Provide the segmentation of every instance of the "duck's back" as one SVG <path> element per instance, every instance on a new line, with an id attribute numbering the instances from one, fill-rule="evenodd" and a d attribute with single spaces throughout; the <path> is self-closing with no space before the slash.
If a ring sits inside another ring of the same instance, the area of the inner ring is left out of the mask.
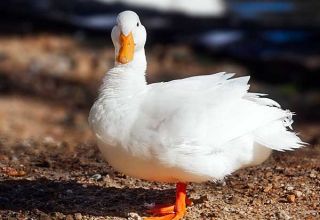
<path id="1" fill-rule="evenodd" d="M 151 84 L 147 96 L 140 107 L 140 113 L 136 121 L 135 129 L 145 129 L 150 132 L 155 132 L 159 138 L 164 141 L 170 141 L 176 144 L 184 144 L 192 142 L 214 145 L 216 147 L 221 146 L 225 143 L 236 138 L 249 133 L 258 131 L 260 138 L 257 138 L 258 142 L 263 140 L 262 136 L 266 136 L 262 131 L 265 126 L 271 126 L 278 129 L 283 130 L 292 123 L 292 114 L 287 110 L 282 110 L 277 102 L 270 99 L 260 97 L 260 94 L 248 93 L 249 86 L 247 83 L 250 77 L 244 77 L 229 79 L 232 75 L 220 73 L 212 75 L 199 77 L 193 77 L 182 80 L 173 81 L 166 83 Z M 294 148 L 294 146 L 282 146 L 284 150 L 288 148 Z M 282 147 L 271 147 L 280 150 Z"/>
<path id="2" fill-rule="evenodd" d="M 242 163 L 256 163 L 252 157 L 255 146 L 267 148 L 264 155 L 269 155 L 270 149 L 287 150 L 301 146 L 303 142 L 292 132 L 287 130 L 287 126 L 292 125 L 291 112 L 280 109 L 277 103 L 270 99 L 262 98 L 257 94 L 247 92 L 249 87 L 247 83 L 250 77 L 244 77 L 229 79 L 232 75 L 220 73 L 213 75 L 184 79 L 167 83 L 151 84 L 149 88 L 148 95 L 141 106 L 139 114 L 132 128 L 131 139 L 136 140 L 150 152 L 154 158 L 169 166 L 183 166 L 187 169 L 197 171 L 213 172 L 219 166 L 226 166 L 233 161 L 232 154 L 246 153 L 253 160 Z M 247 164 L 229 164 L 231 172 L 235 169 L 248 165 Z M 151 147 L 147 145 L 153 143 Z"/>

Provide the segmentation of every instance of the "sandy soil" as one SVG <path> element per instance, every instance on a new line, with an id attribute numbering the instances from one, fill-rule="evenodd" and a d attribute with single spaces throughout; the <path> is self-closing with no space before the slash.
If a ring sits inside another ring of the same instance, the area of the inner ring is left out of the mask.
<path id="1" fill-rule="evenodd" d="M 87 124 L 88 108 L 96 91 L 96 86 L 103 73 L 102 69 L 107 68 L 109 64 L 102 64 L 92 74 L 90 79 L 90 66 L 80 74 L 74 69 L 77 64 L 71 65 L 69 73 L 61 66 L 63 74 L 57 74 L 58 70 L 50 72 L 46 66 L 50 59 L 37 60 L 38 55 L 42 53 L 49 55 L 65 53 L 63 49 L 58 49 L 64 44 L 47 41 L 42 42 L 41 37 L 37 39 L 23 39 L 24 43 L 19 46 L 20 40 L 5 41 L 13 48 L 17 48 L 18 53 L 24 50 L 32 54 L 26 57 L 16 58 L 10 47 L 0 47 L 0 55 L 6 54 L 6 58 L 0 57 L 0 76 L 7 80 L 7 84 L 2 83 L 2 90 L 6 92 L 0 95 L 0 219 L 68 219 L 139 219 L 145 215 L 146 205 L 153 203 L 172 203 L 174 199 L 174 186 L 170 185 L 143 181 L 131 178 L 115 171 L 103 161 Z M 293 152 L 274 152 L 270 159 L 260 166 L 241 170 L 226 178 L 224 182 L 214 183 L 192 184 L 188 185 L 188 193 L 194 204 L 188 208 L 186 219 L 320 219 L 320 122 L 301 122 L 295 126 L 305 141 L 311 144 L 307 147 Z M 176 69 L 172 69 L 171 56 L 160 59 L 156 52 L 151 52 L 151 73 L 157 76 L 160 66 L 153 59 L 161 61 L 166 73 L 185 71 L 183 63 L 195 61 L 190 60 L 178 62 Z M 201 69 L 201 64 L 190 65 L 190 74 L 194 75 L 207 70 L 210 66 L 206 65 Z M 34 41 L 48 46 L 41 46 L 38 52 L 31 52 L 38 49 L 28 46 L 25 40 Z M 30 70 L 31 55 L 35 53 L 36 68 Z M 171 53 L 189 53 L 180 48 Z M 165 74 L 151 80 L 167 79 Z M 112 58 L 110 49 L 104 56 Z M 83 50 L 86 55 L 89 49 L 82 45 Z M 50 52 L 41 51 L 47 47 Z M 71 54 L 68 59 L 77 53 L 68 52 Z M 72 63 L 78 63 L 77 58 Z M 221 68 L 226 64 L 219 64 Z M 10 70 L 13 65 L 16 69 Z M 43 74 L 45 78 L 38 77 Z M 228 68 L 233 69 L 231 64 Z"/>

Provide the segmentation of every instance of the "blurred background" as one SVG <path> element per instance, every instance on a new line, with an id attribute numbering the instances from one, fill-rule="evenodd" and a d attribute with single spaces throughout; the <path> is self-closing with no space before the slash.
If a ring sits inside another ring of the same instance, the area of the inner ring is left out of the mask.
<path id="1" fill-rule="evenodd" d="M 203 0 L 199 1 L 179 0 L 9 0 L 0 2 L 0 181 L 0 207 L 0 218 L 10 216 L 14 219 L 38 218 L 52 212 L 61 219 L 60 215 L 79 212 L 83 215 L 99 215 L 124 216 L 135 203 L 134 210 L 141 206 L 135 200 L 138 191 L 110 191 L 108 187 L 144 187 L 159 188 L 159 185 L 152 185 L 136 180 L 129 179 L 107 167 L 99 153 L 87 122 L 88 112 L 95 99 L 102 77 L 113 65 L 114 57 L 110 34 L 117 14 L 124 10 L 133 10 L 138 13 L 147 30 L 148 36 L 146 48 L 148 67 L 147 79 L 150 83 L 224 71 L 237 73 L 237 76 L 251 75 L 251 91 L 265 93 L 280 103 L 283 107 L 296 113 L 294 127 L 304 141 L 310 143 L 308 147 L 292 153 L 275 153 L 267 165 L 259 167 L 254 171 L 242 171 L 254 184 L 240 188 L 240 193 L 244 189 L 255 190 L 252 186 L 267 184 L 274 176 L 274 199 L 287 198 L 281 187 L 290 182 L 304 187 L 294 186 L 308 197 L 295 206 L 288 206 L 284 203 L 268 206 L 264 205 L 261 213 L 259 203 L 240 203 L 243 207 L 254 206 L 253 211 L 244 211 L 255 216 L 247 219 L 290 219 L 286 218 L 272 218 L 279 212 L 273 207 L 281 207 L 296 219 L 317 219 L 315 210 L 319 210 L 319 187 L 315 178 L 320 179 L 320 35 L 320 1 L 316 0 Z M 229 212 L 216 209 L 214 216 L 223 219 L 234 219 Z M 141 199 L 148 202 L 154 201 L 155 197 L 142 190 Z M 266 173 L 267 168 L 274 173 L 262 179 L 253 175 Z M 227 181 L 227 186 L 222 188 L 223 193 L 235 187 Z M 236 175 L 230 177 L 234 183 L 242 178 Z M 254 195 L 265 196 L 258 188 Z M 269 199 L 260 198 L 263 204 L 269 204 Z M 93 184 L 101 188 L 87 188 L 87 184 Z M 115 195 L 120 196 L 119 200 L 108 200 Z M 209 217 L 198 216 L 192 219 L 209 219 Z M 229 207 L 228 203 L 222 203 L 221 207 Z M 297 179 L 288 181 L 287 176 Z M 72 192 L 77 194 L 77 203 Z M 240 198 L 251 199 L 240 194 Z M 101 200 L 101 190 L 105 190 Z M 311 214 L 313 218 L 303 218 Z M 77 182 L 70 185 L 69 180 Z M 310 209 L 310 213 L 302 214 Z M 219 204 L 217 200 L 212 205 Z"/>

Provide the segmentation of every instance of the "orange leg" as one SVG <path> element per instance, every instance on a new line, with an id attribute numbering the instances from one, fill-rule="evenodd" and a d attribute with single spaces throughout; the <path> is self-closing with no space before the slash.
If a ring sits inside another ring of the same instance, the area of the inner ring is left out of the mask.
<path id="1" fill-rule="evenodd" d="M 186 204 L 190 205 L 192 203 L 186 196 L 186 184 L 184 183 L 177 183 L 176 188 L 176 201 L 175 205 L 167 206 L 158 206 L 149 211 L 152 213 L 158 215 L 164 215 L 160 217 L 153 217 L 145 218 L 145 220 L 178 220 L 182 219 L 186 212 Z"/>
<path id="2" fill-rule="evenodd" d="M 170 214 L 175 213 L 175 205 L 161 204 L 160 205 L 156 205 L 151 209 L 146 211 L 149 213 L 154 214 L 152 215 L 157 215 Z M 193 203 L 191 199 L 190 201 L 190 199 L 186 197 L 186 202 L 185 200 L 186 206 L 191 206 Z"/>

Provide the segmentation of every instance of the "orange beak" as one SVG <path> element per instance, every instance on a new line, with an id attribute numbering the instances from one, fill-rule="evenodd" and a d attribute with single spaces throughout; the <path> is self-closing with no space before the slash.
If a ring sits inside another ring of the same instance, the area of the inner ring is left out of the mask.
<path id="1" fill-rule="evenodd" d="M 120 48 L 117 59 L 117 62 L 124 64 L 128 63 L 133 60 L 134 54 L 134 41 L 133 36 L 131 31 L 127 36 L 121 33 L 120 36 Z"/>

